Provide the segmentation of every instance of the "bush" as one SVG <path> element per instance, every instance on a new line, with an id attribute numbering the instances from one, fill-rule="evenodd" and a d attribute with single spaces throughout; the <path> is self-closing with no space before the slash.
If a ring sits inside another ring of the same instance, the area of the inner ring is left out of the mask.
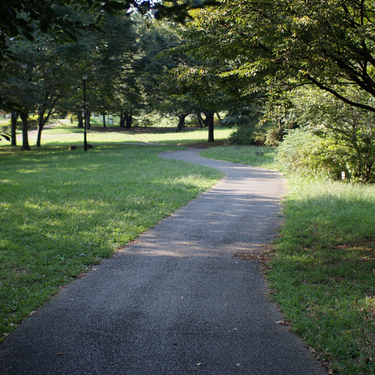
<path id="1" fill-rule="evenodd" d="M 346 162 L 345 154 L 349 151 L 342 147 L 338 147 L 332 139 L 326 138 L 322 138 L 304 129 L 296 129 L 288 131 L 278 149 L 277 162 L 287 170 L 292 171 L 307 176 L 325 175 L 333 179 L 339 179 L 343 170 L 350 175 Z"/>
<path id="2" fill-rule="evenodd" d="M 253 144 L 254 127 L 250 126 L 238 126 L 236 130 L 232 132 L 228 139 L 229 143 L 229 144 L 244 145 L 249 145 Z"/>
<path id="3" fill-rule="evenodd" d="M 283 129 L 279 129 L 279 127 L 278 126 L 274 126 L 268 130 L 266 134 L 265 140 L 265 144 L 268 146 L 280 146 L 278 145 L 282 142 L 284 133 L 286 131 Z"/>

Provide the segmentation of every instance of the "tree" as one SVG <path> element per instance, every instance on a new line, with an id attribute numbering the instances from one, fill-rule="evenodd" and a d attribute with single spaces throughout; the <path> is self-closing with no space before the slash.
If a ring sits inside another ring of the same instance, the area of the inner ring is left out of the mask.
<path id="1" fill-rule="evenodd" d="M 201 7 L 212 2 L 205 0 L 188 0 L 183 3 L 177 3 L 171 0 L 167 0 L 159 3 L 152 1 L 123 0 L 117 1 L 109 0 L 105 1 L 89 0 L 80 1 L 74 0 L 3 0 L 0 4 L 0 63 L 13 56 L 9 44 L 9 40 L 21 35 L 30 41 L 34 41 L 36 31 L 52 35 L 62 43 L 69 41 L 77 41 L 80 36 L 80 32 L 84 30 L 91 30 L 99 28 L 101 19 L 104 14 L 116 14 L 121 11 L 136 11 L 145 14 L 151 10 L 158 18 L 169 17 L 182 21 L 187 17 L 188 10 Z M 85 12 L 91 15 L 90 22 L 85 22 L 81 19 L 71 18 L 72 10 L 75 13 Z"/>
<path id="2" fill-rule="evenodd" d="M 139 36 L 140 52 L 140 58 L 138 62 L 139 72 L 141 79 L 140 83 L 144 94 L 144 103 L 143 110 L 150 113 L 156 111 L 165 115 L 170 115 L 177 116 L 179 120 L 178 128 L 183 126 L 185 117 L 190 113 L 188 108 L 187 99 L 179 90 L 178 83 L 169 73 L 173 68 L 177 66 L 180 56 L 173 54 L 165 56 L 164 52 L 175 47 L 182 41 L 178 31 L 181 27 L 177 24 L 166 21 L 160 21 L 148 20 L 137 18 L 137 32 Z"/>
<path id="3" fill-rule="evenodd" d="M 35 38 L 34 42 L 30 42 L 26 40 L 20 39 L 14 41 L 11 50 L 16 59 L 7 62 L 0 73 L 2 80 L 2 86 L 0 89 L 0 96 L 7 107 L 15 114 L 16 111 L 27 113 L 36 112 L 38 116 L 38 122 L 37 147 L 41 147 L 41 140 L 42 130 L 52 114 L 57 110 L 58 101 L 75 89 L 74 88 L 77 74 L 82 67 L 82 57 L 74 51 L 73 45 L 64 45 L 56 44 L 53 38 L 43 35 Z"/>
<path id="4" fill-rule="evenodd" d="M 332 94 L 347 104 L 374 112 L 375 108 L 371 105 L 346 95 L 346 87 L 351 86 L 375 97 L 375 32 L 373 27 L 375 19 L 375 5 L 373 1 L 359 0 L 306 1 L 292 0 L 268 1 L 270 0 L 228 0 L 215 9 L 205 9 L 195 13 L 195 26 L 202 36 L 197 43 L 201 55 L 210 57 L 221 63 L 226 62 L 225 67 L 221 64 L 221 77 L 239 77 L 245 81 L 238 87 L 242 90 L 255 92 L 261 86 L 271 90 L 287 90 L 302 84 L 312 84 Z"/>
<path id="5" fill-rule="evenodd" d="M 124 13 L 116 16 L 106 15 L 102 26 L 103 32 L 95 35 L 95 52 L 93 58 L 93 64 L 90 74 L 90 80 L 92 89 L 90 91 L 91 98 L 90 107 L 92 111 L 104 114 L 105 113 L 124 115 L 129 123 L 132 115 L 132 110 L 138 106 L 142 96 L 138 80 L 139 69 L 137 67 L 139 58 L 139 45 L 133 20 Z"/>
<path id="6" fill-rule="evenodd" d="M 322 158 L 322 155 L 330 155 L 340 167 L 340 172 L 345 171 L 347 177 L 354 181 L 359 181 L 368 182 L 374 179 L 373 166 L 375 162 L 375 113 L 370 111 L 347 104 L 329 94 L 316 89 L 301 89 L 293 93 L 291 100 L 294 106 L 291 110 L 298 124 L 308 130 L 312 133 L 324 139 L 331 140 L 332 145 L 329 150 L 322 148 L 321 153 L 317 158 Z M 375 106 L 375 98 L 366 93 L 361 93 L 356 90 L 348 88 L 345 95 L 352 100 L 360 101 L 371 106 Z M 361 94 L 362 98 L 358 98 Z"/>

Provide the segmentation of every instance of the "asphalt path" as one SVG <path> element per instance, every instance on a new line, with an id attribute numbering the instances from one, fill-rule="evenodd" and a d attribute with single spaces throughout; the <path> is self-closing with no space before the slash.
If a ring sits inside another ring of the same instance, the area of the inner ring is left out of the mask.
<path id="1" fill-rule="evenodd" d="M 280 201 L 285 192 L 284 181 L 277 172 L 236 164 L 201 158 L 197 149 L 164 153 L 159 156 L 211 166 L 224 172 L 227 176 L 215 186 L 144 234 L 86 275 L 60 291 L 52 301 L 26 320 L 0 347 L 0 374 L 30 375 L 111 374 L 144 375 L 183 375 L 198 374 L 221 375 L 241 374 L 262 375 L 317 375 L 326 373 L 297 337 L 279 322 L 283 319 L 277 308 L 267 297 L 267 287 L 258 262 L 251 260 L 242 260 L 237 254 L 258 254 L 272 241 L 280 224 Z"/>

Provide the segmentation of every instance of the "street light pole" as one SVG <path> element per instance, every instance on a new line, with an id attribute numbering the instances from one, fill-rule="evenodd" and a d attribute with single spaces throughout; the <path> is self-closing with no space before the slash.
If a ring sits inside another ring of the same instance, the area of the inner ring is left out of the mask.
<path id="1" fill-rule="evenodd" d="M 88 77 L 87 75 L 83 75 L 84 91 L 84 110 L 83 114 L 84 128 L 84 151 L 86 151 L 88 150 L 87 139 L 87 130 L 86 111 L 86 81 Z"/>

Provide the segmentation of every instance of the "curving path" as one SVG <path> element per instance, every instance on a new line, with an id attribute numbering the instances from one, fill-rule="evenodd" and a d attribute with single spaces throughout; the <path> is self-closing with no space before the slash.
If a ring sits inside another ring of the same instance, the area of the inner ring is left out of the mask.
<path id="1" fill-rule="evenodd" d="M 160 156 L 207 165 L 223 171 L 227 177 L 214 187 L 141 236 L 138 240 L 98 266 L 85 277 L 77 280 L 59 293 L 51 302 L 25 321 L 0 347 L 0 374 L 35 375 L 123 374 L 132 375 L 185 375 L 196 374 L 219 375 L 243 374 L 260 375 L 316 375 L 326 373 L 302 344 L 298 338 L 277 322 L 283 319 L 274 304 L 268 301 L 266 285 L 257 263 L 232 256 L 239 252 L 256 253 L 272 240 L 279 225 L 280 199 L 284 192 L 284 182 L 278 173 L 247 166 L 206 159 L 197 156 L 200 150 L 191 149 L 184 151 L 164 153 Z"/>

